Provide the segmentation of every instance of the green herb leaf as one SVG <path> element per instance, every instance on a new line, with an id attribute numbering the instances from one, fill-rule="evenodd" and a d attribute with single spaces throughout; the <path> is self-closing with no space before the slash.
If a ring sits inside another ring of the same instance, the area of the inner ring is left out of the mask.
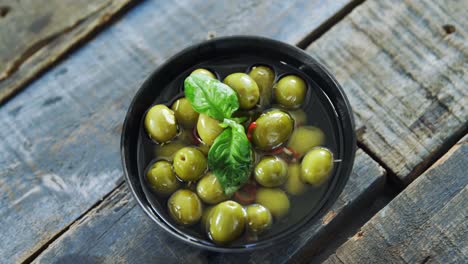
<path id="1" fill-rule="evenodd" d="M 216 139 L 210 149 L 208 155 L 208 165 L 210 170 L 215 174 L 226 194 L 231 194 L 238 190 L 249 178 L 252 161 L 252 155 L 250 143 L 247 138 L 243 126 L 236 123 L 234 120 L 224 119 L 223 126 L 228 126 Z"/>
<path id="2" fill-rule="evenodd" d="M 246 121 L 247 120 L 249 119 L 246 117 L 232 117 L 228 119 L 235 121 L 237 123 L 242 123 Z"/>
<path id="3" fill-rule="evenodd" d="M 226 118 L 230 118 L 233 113 L 239 108 L 239 104 L 236 92 L 233 89 L 216 79 L 211 78 L 201 74 L 192 74 L 185 79 L 184 85 L 185 95 L 191 104 L 194 110 L 200 113 L 206 114 L 215 119 L 222 121 Z"/>

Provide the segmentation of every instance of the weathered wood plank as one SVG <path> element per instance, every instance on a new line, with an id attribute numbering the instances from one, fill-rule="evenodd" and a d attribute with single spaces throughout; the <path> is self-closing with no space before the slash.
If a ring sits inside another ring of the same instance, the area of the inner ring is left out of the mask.
<path id="1" fill-rule="evenodd" d="M 103 25 L 113 16 L 129 4 L 130 0 L 102 0 L 98 1 L 88 0 L 77 1 L 73 0 L 49 0 L 46 5 L 43 1 L 28 0 L 24 1 L 14 1 L 0 0 L 0 7 L 4 10 L 8 10 L 0 18 L 0 103 L 16 92 L 39 73 L 52 64 L 59 58 L 98 28 Z"/>
<path id="2" fill-rule="evenodd" d="M 192 0 L 176 1 L 146 1 L 127 12 L 123 18 L 110 26 L 89 43 L 76 51 L 0 108 L 0 214 L 0 262 L 21 261 L 43 246 L 55 235 L 122 182 L 119 149 L 120 130 L 124 115 L 132 96 L 138 87 L 151 71 L 168 57 L 186 46 L 204 39 L 210 35 L 258 34 L 293 43 L 299 42 L 301 38 L 350 2 L 349 0 L 279 1 L 231 1 L 227 2 Z"/>
<path id="3" fill-rule="evenodd" d="M 334 73 L 346 92 L 354 109 L 358 130 L 358 140 L 392 170 L 404 183 L 408 183 L 423 171 L 431 160 L 438 156 L 447 147 L 444 143 L 455 140 L 467 131 L 468 111 L 466 107 L 468 103 L 468 43 L 467 39 L 468 21 L 466 17 L 468 10 L 468 0 L 430 0 L 426 1 L 408 0 L 378 0 L 365 2 L 308 48 L 308 52 L 317 57 Z M 447 30 L 447 25 L 451 25 L 455 31 Z"/>
<path id="4" fill-rule="evenodd" d="M 383 169 L 363 152 L 359 150 L 357 154 L 356 162 L 350 179 L 339 199 L 325 216 L 298 237 L 285 244 L 247 254 L 218 254 L 200 250 L 176 240 L 150 220 L 137 205 L 125 187 L 119 188 L 98 207 L 94 209 L 81 220 L 73 224 L 67 232 L 52 244 L 35 260 L 39 263 L 48 263 L 57 260 L 66 260 L 70 262 L 82 258 L 107 263 L 124 262 L 144 263 L 158 261 L 204 263 L 208 261 L 220 263 L 279 263 L 287 261 L 299 249 L 334 222 L 350 216 L 349 208 L 362 201 L 363 195 L 369 198 L 383 187 L 385 180 Z"/>
<path id="5" fill-rule="evenodd" d="M 345 263 L 467 263 L 468 259 L 468 179 L 467 175 L 468 167 L 468 134 L 444 156 L 426 172 L 411 184 L 399 195 L 370 220 L 357 234 L 339 248 L 328 263 L 335 263 L 339 261 Z"/>

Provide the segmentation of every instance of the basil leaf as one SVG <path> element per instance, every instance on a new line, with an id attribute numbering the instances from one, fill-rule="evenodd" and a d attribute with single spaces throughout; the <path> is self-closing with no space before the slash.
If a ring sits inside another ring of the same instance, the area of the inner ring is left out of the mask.
<path id="1" fill-rule="evenodd" d="M 235 121 L 237 123 L 242 123 L 246 121 L 247 120 L 249 119 L 246 117 L 232 117 L 228 119 Z"/>
<path id="2" fill-rule="evenodd" d="M 189 101 L 196 112 L 206 114 L 215 119 L 222 121 L 226 118 L 230 118 L 233 113 L 239 108 L 239 104 L 236 92 L 233 89 L 216 79 L 211 78 L 201 74 L 192 74 L 185 79 L 184 86 L 185 96 Z"/>
<path id="3" fill-rule="evenodd" d="M 233 120 L 225 119 L 222 125 L 227 127 L 216 139 L 210 149 L 208 155 L 208 165 L 210 170 L 215 174 L 226 194 L 231 194 L 238 190 L 248 179 L 250 174 L 252 159 L 252 155 L 250 143 L 247 138 L 243 126 L 238 124 Z"/>

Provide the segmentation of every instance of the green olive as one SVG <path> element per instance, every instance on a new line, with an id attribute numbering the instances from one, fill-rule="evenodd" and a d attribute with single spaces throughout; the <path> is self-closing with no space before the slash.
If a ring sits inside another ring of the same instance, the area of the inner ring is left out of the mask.
<path id="1" fill-rule="evenodd" d="M 258 102 L 260 97 L 260 93 L 259 88 L 256 82 L 248 75 L 244 73 L 234 73 L 229 75 L 224 79 L 224 83 L 229 86 L 237 92 L 239 103 L 241 109 L 250 109 L 254 107 Z"/>
<path id="2" fill-rule="evenodd" d="M 219 121 L 210 117 L 209 116 L 204 114 L 200 114 L 197 125 L 197 132 L 199 136 L 205 144 L 211 146 L 216 138 L 223 130 L 223 129 L 220 125 Z"/>
<path id="3" fill-rule="evenodd" d="M 299 164 L 295 163 L 288 165 L 288 178 L 285 187 L 286 192 L 293 195 L 298 195 L 303 194 L 307 189 L 307 185 L 301 181 L 301 168 Z"/>
<path id="4" fill-rule="evenodd" d="M 155 192 L 163 196 L 166 196 L 171 194 L 178 189 L 180 185 L 173 171 L 170 162 L 161 160 L 154 163 L 147 172 L 146 177 L 150 185 Z"/>
<path id="5" fill-rule="evenodd" d="M 275 97 L 277 102 L 285 107 L 290 108 L 296 108 L 300 106 L 303 102 L 305 98 L 307 86 L 303 79 L 297 76 L 293 75 L 290 75 L 283 77 L 279 80 L 274 89 Z"/>
<path id="6" fill-rule="evenodd" d="M 172 161 L 173 159 L 174 154 L 180 149 L 187 146 L 183 143 L 178 141 L 174 141 L 165 144 L 157 145 L 155 149 L 155 153 L 156 157 L 167 160 Z"/>
<path id="7" fill-rule="evenodd" d="M 246 215 L 244 210 L 241 205 L 236 202 L 232 201 L 225 201 L 215 206 L 211 215 L 209 219 L 209 234 L 212 240 L 218 243 L 226 243 L 234 240 L 240 236 L 243 232 L 245 227 L 245 221 Z"/>
<path id="8" fill-rule="evenodd" d="M 210 219 L 212 213 L 215 206 L 208 206 L 210 207 L 205 207 L 205 208 L 202 215 L 201 220 L 201 224 L 204 231 L 208 230 L 209 219 Z"/>
<path id="9" fill-rule="evenodd" d="M 185 127 L 194 127 L 197 122 L 199 114 L 193 109 L 190 103 L 187 98 L 183 97 L 183 98 L 178 99 L 171 107 L 174 112 L 177 122 L 181 125 Z"/>
<path id="10" fill-rule="evenodd" d="M 198 196 L 206 203 L 211 204 L 215 204 L 228 199 L 230 197 L 225 194 L 223 189 L 216 176 L 212 173 L 208 173 L 207 175 L 200 179 L 198 183 L 196 188 Z"/>
<path id="11" fill-rule="evenodd" d="M 307 123 L 307 117 L 306 113 L 302 110 L 300 109 L 296 109 L 298 110 L 289 110 L 288 112 L 293 119 L 295 123 L 295 126 L 299 126 L 303 125 Z"/>
<path id="12" fill-rule="evenodd" d="M 250 77 L 257 83 L 260 93 L 260 100 L 262 105 L 269 105 L 271 100 L 272 94 L 272 89 L 275 78 L 275 74 L 272 69 L 266 66 L 254 66 L 251 70 L 249 74 Z"/>
<path id="13" fill-rule="evenodd" d="M 175 116 L 173 111 L 164 105 L 155 105 L 149 109 L 145 117 L 145 128 L 150 137 L 159 143 L 163 143 L 169 141 L 177 135 L 177 125 Z"/>
<path id="14" fill-rule="evenodd" d="M 303 127 L 299 127 L 294 130 L 292 134 L 288 143 L 288 147 L 292 148 L 296 153 L 300 154 L 301 157 L 311 149 L 318 146 L 323 145 L 325 137 L 323 132 L 319 128 L 311 126 L 305 126 Z"/>
<path id="15" fill-rule="evenodd" d="M 209 145 L 205 144 L 203 142 L 199 144 L 197 148 L 206 156 L 208 156 L 209 151 L 210 147 Z"/>
<path id="16" fill-rule="evenodd" d="M 329 176 L 333 168 L 333 155 L 330 150 L 321 147 L 317 147 L 309 151 L 305 156 L 302 161 L 301 166 L 301 174 L 302 180 L 314 186 L 319 186 L 325 182 Z"/>
<path id="17" fill-rule="evenodd" d="M 189 190 L 183 189 L 177 191 L 169 198 L 168 203 L 169 212 L 172 218 L 178 223 L 182 225 L 190 225 L 194 224 L 199 221 L 202 215 L 203 210 L 201 201 L 195 193 Z"/>
<path id="18" fill-rule="evenodd" d="M 174 170 L 178 177 L 184 181 L 195 181 L 199 179 L 203 175 L 207 168 L 207 160 L 203 153 L 202 153 L 197 149 L 193 147 L 185 147 L 175 152 L 173 164 Z"/>
<path id="19" fill-rule="evenodd" d="M 294 121 L 295 128 L 296 127 L 297 127 L 307 124 L 307 114 L 301 109 L 289 109 L 283 106 L 279 105 L 273 105 L 273 108 L 275 108 L 283 111 L 289 114 Z"/>
<path id="20" fill-rule="evenodd" d="M 289 212 L 290 204 L 288 197 L 284 191 L 278 188 L 261 188 L 257 190 L 256 197 L 256 203 L 265 206 L 271 213 L 275 217 L 279 219 L 285 216 Z"/>
<path id="21" fill-rule="evenodd" d="M 261 115 L 256 121 L 256 127 L 253 131 L 252 139 L 255 146 L 260 149 L 265 150 L 269 150 L 273 148 L 278 146 L 287 140 L 290 136 L 293 130 L 294 124 L 293 119 L 289 115 L 284 112 L 280 110 L 272 110 Z"/>
<path id="22" fill-rule="evenodd" d="M 199 68 L 195 70 L 190 74 L 201 74 L 205 75 L 214 79 L 216 79 L 215 73 L 214 75 L 211 71 L 210 71 L 206 69 L 202 68 Z"/>
<path id="23" fill-rule="evenodd" d="M 180 130 L 178 136 L 177 134 L 176 140 L 187 145 L 192 145 L 194 142 L 194 138 L 192 129 L 186 128 Z"/>
<path id="24" fill-rule="evenodd" d="M 267 187 L 276 187 L 281 185 L 285 183 L 287 179 L 288 167 L 287 163 L 283 160 L 277 157 L 268 156 L 261 159 L 261 161 L 256 165 L 254 173 L 256 181 L 261 185 Z"/>
<path id="25" fill-rule="evenodd" d="M 252 204 L 254 205 L 251 205 L 246 208 L 247 220 L 247 226 L 249 231 L 255 233 L 261 233 L 270 228 L 272 224 L 272 216 L 269 210 L 265 207 L 261 205 L 257 204 Z"/>

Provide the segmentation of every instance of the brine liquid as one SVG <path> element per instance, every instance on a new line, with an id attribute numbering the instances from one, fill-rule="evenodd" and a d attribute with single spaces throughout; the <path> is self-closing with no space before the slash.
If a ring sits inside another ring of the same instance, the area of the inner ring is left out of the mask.
<path id="1" fill-rule="evenodd" d="M 307 94 L 301 109 L 307 114 L 307 121 L 305 125 L 318 127 L 325 135 L 324 147 L 328 148 L 337 160 L 341 157 L 338 141 L 340 134 L 339 128 L 335 120 L 336 113 L 328 98 L 318 85 L 300 70 L 282 62 L 269 60 L 262 57 L 250 56 L 243 56 L 239 58 L 219 58 L 215 60 L 201 63 L 183 72 L 167 86 L 153 104 L 165 104 L 169 107 L 177 99 L 183 96 L 183 83 L 185 78 L 194 70 L 198 68 L 205 68 L 216 74 L 221 82 L 227 75 L 237 72 L 248 73 L 253 66 L 264 65 L 273 69 L 276 76 L 275 83 L 283 76 L 290 74 L 299 75 L 307 84 Z M 142 120 L 141 124 L 138 150 L 139 174 L 143 189 L 150 204 L 159 214 L 165 216 L 162 220 L 174 228 L 178 229 L 203 243 L 212 244 L 200 223 L 194 226 L 186 227 L 177 225 L 168 214 L 167 205 L 167 198 L 162 198 L 153 193 L 146 180 L 145 175 L 147 167 L 157 160 L 166 158 L 155 155 L 158 144 L 151 140 L 146 134 Z M 324 196 L 330 181 L 317 188 L 308 185 L 307 191 L 303 194 L 295 196 L 288 194 L 290 202 L 290 209 L 287 216 L 279 220 L 275 219 L 271 228 L 257 237 L 251 237 L 245 232 L 244 236 L 229 244 L 231 246 L 249 243 L 254 243 L 257 239 L 262 240 L 283 232 L 296 225 L 317 210 L 320 203 Z M 258 110 L 254 115 L 259 115 L 264 111 L 272 108 L 276 108 L 273 101 L 273 105 Z M 192 137 L 192 131 L 181 131 L 184 137 Z M 196 183 L 186 187 L 195 191 Z M 264 154 L 257 150 L 257 160 Z M 336 173 L 336 168 L 329 179 Z"/>

